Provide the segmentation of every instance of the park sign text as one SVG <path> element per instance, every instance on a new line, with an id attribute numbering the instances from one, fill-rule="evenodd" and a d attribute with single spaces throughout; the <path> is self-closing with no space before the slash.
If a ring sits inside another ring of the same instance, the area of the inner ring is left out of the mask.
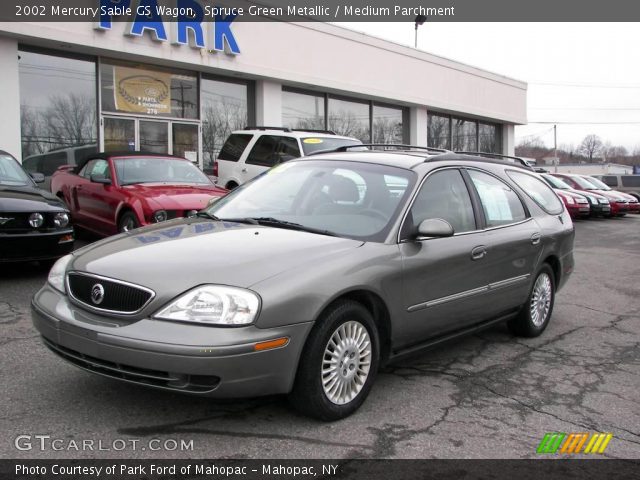
<path id="1" fill-rule="evenodd" d="M 159 42 L 168 41 L 175 45 L 189 45 L 194 48 L 206 49 L 208 44 L 210 53 L 223 52 L 232 55 L 240 54 L 239 46 L 231 29 L 231 24 L 237 16 L 233 8 L 217 7 L 209 5 L 203 6 L 196 0 L 175 0 L 172 7 L 166 7 L 160 4 L 158 0 L 100 0 L 99 20 L 95 24 L 95 30 L 111 30 L 114 21 L 122 21 L 124 16 L 126 22 L 125 35 L 137 37 L 141 37 L 146 33 L 150 35 L 152 39 Z M 213 21 L 204 21 L 210 17 Z M 169 26 L 169 34 L 167 30 L 167 22 Z"/>

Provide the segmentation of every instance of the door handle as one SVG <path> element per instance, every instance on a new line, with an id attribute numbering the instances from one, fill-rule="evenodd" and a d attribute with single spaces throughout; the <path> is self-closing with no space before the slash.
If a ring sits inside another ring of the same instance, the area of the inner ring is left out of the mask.
<path id="1" fill-rule="evenodd" d="M 532 245 L 537 245 L 540 243 L 541 239 L 541 234 L 537 232 L 538 233 L 534 233 L 531 237 L 531 241 Z"/>
<path id="2" fill-rule="evenodd" d="M 482 245 L 474 248 L 471 252 L 471 259 L 475 261 L 475 260 L 479 260 L 485 257 L 487 253 L 486 246 Z"/>

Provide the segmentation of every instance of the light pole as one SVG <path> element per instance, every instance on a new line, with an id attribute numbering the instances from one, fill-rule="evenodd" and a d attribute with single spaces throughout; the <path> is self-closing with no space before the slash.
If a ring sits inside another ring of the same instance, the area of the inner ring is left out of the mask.
<path id="1" fill-rule="evenodd" d="M 417 50 L 418 42 L 418 28 L 419 26 L 424 24 L 427 20 L 427 16 L 423 15 L 417 15 L 415 21 L 415 47 Z"/>

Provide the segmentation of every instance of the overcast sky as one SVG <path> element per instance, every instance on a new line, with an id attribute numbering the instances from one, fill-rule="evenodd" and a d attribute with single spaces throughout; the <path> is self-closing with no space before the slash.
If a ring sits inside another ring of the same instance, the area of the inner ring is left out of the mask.
<path id="1" fill-rule="evenodd" d="M 579 144 L 584 136 L 593 133 L 616 145 L 624 145 L 629 151 L 640 148 L 640 23 L 469 23 L 427 22 L 418 29 L 418 49 L 528 82 L 528 126 L 516 127 L 516 143 L 527 135 L 539 135 L 548 146 L 553 146 L 552 125 L 536 122 L 558 122 L 558 144 Z M 414 46 L 414 23 L 342 23 L 343 26 L 410 46 Z"/>

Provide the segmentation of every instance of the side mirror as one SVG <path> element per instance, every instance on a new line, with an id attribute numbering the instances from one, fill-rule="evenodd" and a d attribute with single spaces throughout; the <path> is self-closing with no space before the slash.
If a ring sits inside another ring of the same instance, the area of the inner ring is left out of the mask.
<path id="1" fill-rule="evenodd" d="M 102 174 L 91 174 L 90 178 L 91 182 L 98 183 L 106 185 L 111 185 L 111 180 L 107 178 Z"/>
<path id="2" fill-rule="evenodd" d="M 37 172 L 33 172 L 35 173 L 30 173 L 30 175 L 34 181 L 35 182 L 39 184 L 40 183 L 44 183 L 45 179 L 45 175 L 41 173 Z"/>
<path id="3" fill-rule="evenodd" d="M 440 238 L 443 237 L 449 237 L 454 235 L 454 229 L 448 221 L 438 218 L 424 219 L 418 227 L 417 238 L 432 237 Z"/>

